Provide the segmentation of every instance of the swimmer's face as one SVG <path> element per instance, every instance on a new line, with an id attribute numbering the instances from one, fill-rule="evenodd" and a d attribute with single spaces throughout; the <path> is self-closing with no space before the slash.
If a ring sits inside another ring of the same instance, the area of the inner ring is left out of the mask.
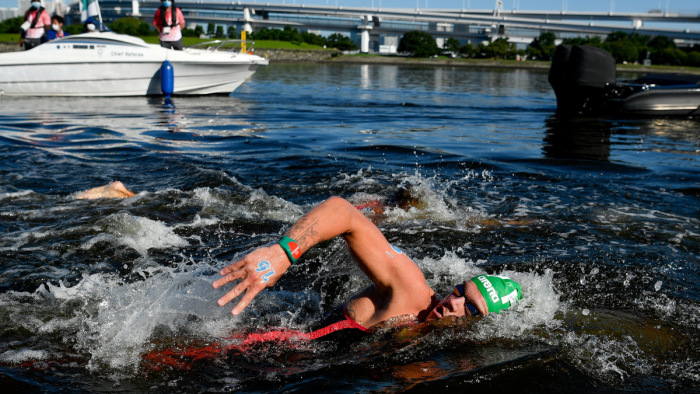
<path id="1" fill-rule="evenodd" d="M 484 315 L 488 314 L 488 309 L 485 300 L 474 283 L 469 280 L 466 284 L 466 288 L 462 285 L 458 285 L 452 293 L 440 301 L 427 316 L 425 320 L 435 320 L 447 316 L 452 316 L 459 317 L 467 315 L 467 311 L 471 309 L 476 311 L 470 312 L 473 316 L 477 314 Z"/>

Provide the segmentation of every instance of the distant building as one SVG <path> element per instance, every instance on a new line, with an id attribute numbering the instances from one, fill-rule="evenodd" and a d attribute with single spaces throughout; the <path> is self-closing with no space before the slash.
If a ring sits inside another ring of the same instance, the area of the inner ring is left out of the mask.
<path id="1" fill-rule="evenodd" d="M 0 20 L 4 20 L 14 18 L 20 15 L 19 9 L 15 8 L 0 8 Z"/>

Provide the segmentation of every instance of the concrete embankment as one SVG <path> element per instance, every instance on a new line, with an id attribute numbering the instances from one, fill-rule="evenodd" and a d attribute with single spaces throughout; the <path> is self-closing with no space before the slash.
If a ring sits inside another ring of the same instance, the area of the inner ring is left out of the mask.
<path id="1" fill-rule="evenodd" d="M 18 44 L 19 43 L 0 43 L 0 53 L 9 52 L 13 52 L 18 51 L 22 49 Z"/>
<path id="2" fill-rule="evenodd" d="M 550 62 L 536 61 L 505 61 L 482 59 L 444 58 L 446 57 L 434 58 L 419 58 L 392 56 L 358 55 L 354 55 L 333 57 L 325 60 L 330 62 L 345 63 L 368 64 L 414 65 L 423 66 L 439 66 L 462 67 L 508 68 L 550 69 Z"/>
<path id="3" fill-rule="evenodd" d="M 415 58 L 392 56 L 360 55 L 342 55 L 339 51 L 327 50 L 316 50 L 312 51 L 302 50 L 260 49 L 256 49 L 255 54 L 268 58 L 272 62 L 322 62 L 352 64 L 377 64 L 400 65 L 476 67 L 501 68 L 514 68 L 549 69 L 550 63 L 531 61 L 526 62 L 504 61 L 494 61 L 478 59 L 420 58 Z"/>
<path id="4" fill-rule="evenodd" d="M 336 51 L 330 50 L 318 50 L 312 51 L 300 50 L 258 49 L 255 54 L 266 57 L 273 62 L 322 62 L 352 64 L 377 64 L 423 66 L 438 66 L 484 68 L 519 69 L 549 70 L 551 63 L 547 61 L 535 61 L 529 60 L 525 61 L 505 60 L 449 58 L 418 58 L 391 56 L 363 55 L 343 55 Z M 620 65 L 617 66 L 617 73 L 645 74 L 650 73 L 665 73 L 700 74 L 700 68 L 696 67 L 674 66 L 657 66 L 647 67 L 639 65 Z"/>
<path id="5" fill-rule="evenodd" d="M 256 49 L 254 54 L 267 58 L 272 61 L 287 62 L 320 62 L 328 59 L 339 52 L 332 50 L 292 50 L 270 49 Z"/>

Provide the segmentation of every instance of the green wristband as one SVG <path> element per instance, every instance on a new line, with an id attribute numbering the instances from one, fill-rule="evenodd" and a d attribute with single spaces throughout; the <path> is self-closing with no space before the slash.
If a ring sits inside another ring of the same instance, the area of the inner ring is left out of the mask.
<path id="1" fill-rule="evenodd" d="M 289 237 L 285 236 L 280 239 L 278 243 L 282 248 L 289 259 L 291 263 L 295 263 L 301 256 L 302 252 L 297 242 Z"/>

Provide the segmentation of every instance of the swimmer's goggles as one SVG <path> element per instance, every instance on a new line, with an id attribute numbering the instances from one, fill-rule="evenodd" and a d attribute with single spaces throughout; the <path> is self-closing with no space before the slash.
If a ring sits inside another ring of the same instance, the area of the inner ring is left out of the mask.
<path id="1" fill-rule="evenodd" d="M 466 300 L 466 295 L 465 288 L 467 283 L 466 281 L 462 284 L 456 285 L 454 289 L 454 294 L 458 297 L 465 297 L 465 305 L 464 303 L 465 311 L 465 315 L 471 317 L 481 316 L 480 312 L 476 306 Z"/>

